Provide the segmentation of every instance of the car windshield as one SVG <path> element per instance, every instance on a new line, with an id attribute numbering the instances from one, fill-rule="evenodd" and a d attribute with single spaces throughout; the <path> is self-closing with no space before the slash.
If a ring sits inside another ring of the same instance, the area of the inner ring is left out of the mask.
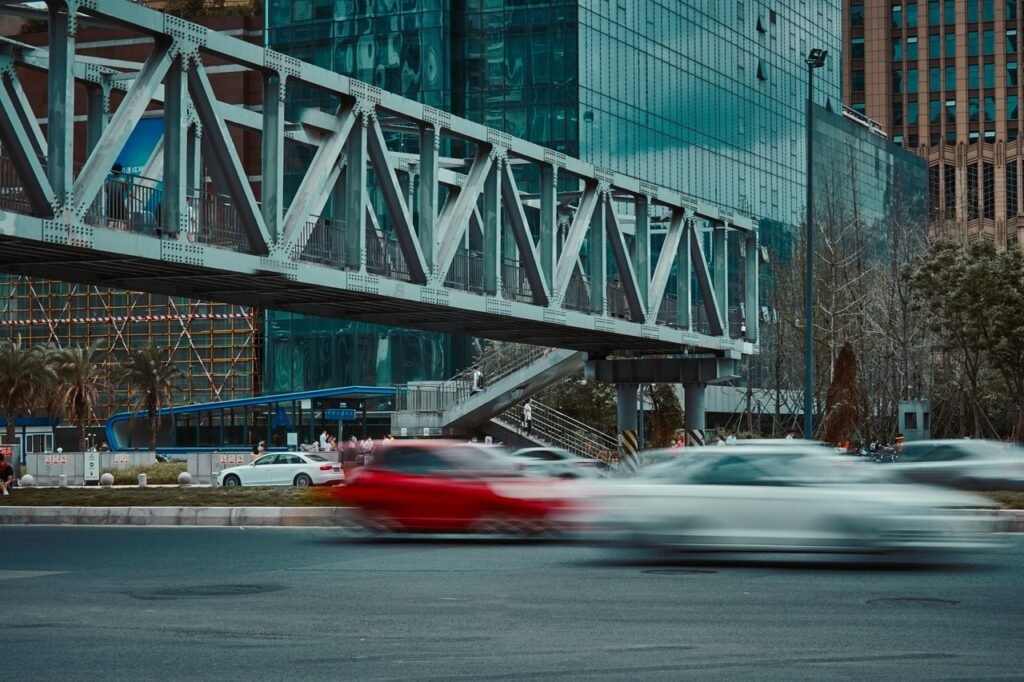
<path id="1" fill-rule="evenodd" d="M 791 485 L 848 483 L 864 481 L 870 478 L 870 470 L 854 460 L 828 456 L 812 456 L 800 453 L 734 453 L 726 451 L 721 453 L 694 455 L 649 468 L 644 472 L 643 477 L 669 483 L 709 485 Z"/>

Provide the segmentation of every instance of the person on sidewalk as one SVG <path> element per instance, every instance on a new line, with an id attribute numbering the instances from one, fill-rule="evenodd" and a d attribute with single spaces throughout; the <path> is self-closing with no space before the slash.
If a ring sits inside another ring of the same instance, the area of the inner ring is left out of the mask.
<path id="1" fill-rule="evenodd" d="M 472 375 L 471 394 L 475 394 L 482 390 L 483 382 L 483 372 L 478 368 L 474 368 Z"/>
<path id="2" fill-rule="evenodd" d="M 523 406 L 523 425 L 526 435 L 529 436 L 532 431 L 532 399 L 528 397 Z"/>
<path id="3" fill-rule="evenodd" d="M 1 454 L 0 456 L 0 488 L 5 496 L 10 494 L 9 489 L 13 486 L 14 480 L 14 472 L 13 468 Z"/>

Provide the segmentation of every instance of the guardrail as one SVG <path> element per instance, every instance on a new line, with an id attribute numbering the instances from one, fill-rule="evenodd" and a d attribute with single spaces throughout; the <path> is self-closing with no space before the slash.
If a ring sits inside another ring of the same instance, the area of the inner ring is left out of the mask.
<path id="1" fill-rule="evenodd" d="M 532 408 L 532 426 L 530 434 L 532 438 L 544 441 L 553 446 L 562 448 L 579 456 L 597 459 L 610 465 L 618 464 L 618 444 L 616 439 L 554 408 L 534 400 L 531 404 Z M 522 418 L 522 406 L 516 406 L 496 417 L 496 421 L 520 433 L 525 434 Z"/>

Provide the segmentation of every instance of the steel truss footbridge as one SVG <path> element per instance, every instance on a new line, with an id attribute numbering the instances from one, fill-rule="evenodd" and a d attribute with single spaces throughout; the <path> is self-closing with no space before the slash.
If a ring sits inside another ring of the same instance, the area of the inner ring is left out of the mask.
<path id="1" fill-rule="evenodd" d="M 756 352 L 758 335 L 758 240 L 756 222 L 685 194 L 601 168 L 262 47 L 123 0 L 53 0 L 42 10 L 0 0 L 0 15 L 39 12 L 49 20 L 49 48 L 38 48 L 5 38 L 0 48 L 0 271 L 414 328 L 582 350 L 598 355 L 627 352 L 646 354 L 680 353 L 733 358 Z M 76 52 L 76 32 L 86 24 L 114 27 L 137 35 L 153 47 L 143 64 Z M 141 177 L 112 175 L 112 166 L 141 117 L 162 109 L 165 125 L 162 141 Z M 260 75 L 263 107 L 220 100 L 211 83 L 211 72 Z M 247 175 L 235 141 L 240 130 L 260 135 L 260 174 Z M 306 151 L 301 177 L 286 195 L 285 151 L 291 144 Z M 47 110 L 33 112 L 23 85 L 27 79 L 47 79 Z M 75 138 L 75 93 L 86 98 L 85 140 Z M 318 93 L 317 106 L 296 101 L 296 86 Z"/>

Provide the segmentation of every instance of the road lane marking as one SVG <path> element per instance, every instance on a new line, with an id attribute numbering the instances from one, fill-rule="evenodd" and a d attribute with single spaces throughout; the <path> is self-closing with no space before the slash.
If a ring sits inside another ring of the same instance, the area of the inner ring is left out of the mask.
<path id="1" fill-rule="evenodd" d="M 10 570 L 0 569 L 0 580 L 9 580 L 25 578 L 46 577 L 44 576 L 58 575 L 68 573 L 68 571 L 42 571 L 20 570 Z"/>

